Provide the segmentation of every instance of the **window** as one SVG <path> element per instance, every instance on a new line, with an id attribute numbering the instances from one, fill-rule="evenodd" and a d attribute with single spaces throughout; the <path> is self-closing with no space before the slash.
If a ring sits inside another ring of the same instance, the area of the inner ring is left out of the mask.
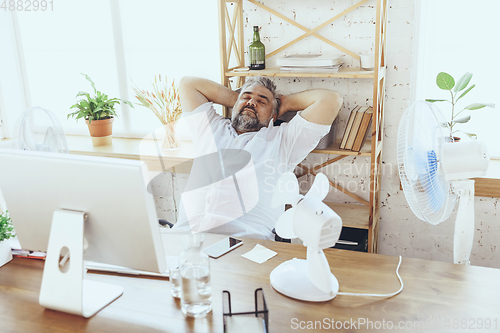
<path id="1" fill-rule="evenodd" d="M 449 93 L 438 88 L 435 82 L 436 77 L 439 72 L 446 72 L 453 76 L 456 81 L 467 72 L 474 73 L 470 84 L 477 84 L 465 97 L 458 102 L 459 110 L 472 103 L 495 103 L 497 108 L 487 108 L 471 111 L 465 111 L 462 115 L 468 114 L 472 116 L 471 120 L 465 124 L 460 124 L 455 127 L 466 132 L 477 134 L 478 138 L 487 144 L 489 153 L 492 158 L 500 159 L 500 147 L 497 136 L 500 119 L 500 85 L 498 79 L 500 75 L 500 64 L 496 63 L 498 59 L 498 33 L 500 29 L 500 22 L 497 15 L 500 10 L 500 2 L 496 0 L 481 0 L 472 2 L 463 0 L 442 0 L 438 1 L 422 0 L 416 2 L 416 58 L 413 66 L 414 100 L 427 99 L 449 99 Z M 441 102 L 436 104 L 449 120 L 449 103 Z"/>
<path id="2" fill-rule="evenodd" d="M 122 0 L 80 0 L 54 2 L 54 11 L 34 12 L 0 12 L 0 42 L 8 47 L 2 58 L 0 84 L 5 101 L 5 115 L 9 136 L 19 115 L 31 106 L 41 106 L 55 113 L 63 125 L 65 133 L 89 135 L 83 120 L 66 119 L 70 106 L 76 102 L 75 95 L 81 91 L 92 92 L 92 87 L 80 73 L 88 74 L 95 83 L 97 89 L 113 97 L 117 97 L 134 102 L 133 83 L 141 88 L 150 90 L 156 74 L 178 82 L 183 75 L 199 75 L 219 82 L 220 72 L 218 37 L 217 6 L 213 1 L 176 1 L 148 0 L 144 1 Z M 115 121 L 113 130 L 114 136 L 128 136 L 143 137 L 161 124 L 149 109 L 138 106 L 134 109 L 120 105 L 117 110 L 119 116 Z"/>

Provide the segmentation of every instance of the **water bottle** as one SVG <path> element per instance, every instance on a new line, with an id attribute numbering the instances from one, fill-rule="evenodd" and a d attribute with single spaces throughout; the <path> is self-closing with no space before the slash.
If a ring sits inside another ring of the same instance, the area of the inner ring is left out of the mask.
<path id="1" fill-rule="evenodd" d="M 184 252 L 180 255 L 179 264 L 181 279 L 181 310 L 187 316 L 198 318 L 205 317 L 212 309 L 211 292 L 210 273 L 209 258 L 201 249 L 205 237 L 201 234 L 185 235 L 182 240 L 184 247 Z"/>

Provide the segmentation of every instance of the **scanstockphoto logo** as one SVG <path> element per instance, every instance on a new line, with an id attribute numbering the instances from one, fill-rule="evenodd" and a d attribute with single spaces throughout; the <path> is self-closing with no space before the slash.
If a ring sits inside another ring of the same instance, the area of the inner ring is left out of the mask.
<path id="1" fill-rule="evenodd" d="M 368 318 L 351 318 L 347 320 L 337 320 L 333 318 L 325 318 L 322 320 L 310 321 L 312 320 L 301 320 L 297 318 L 292 318 L 290 324 L 290 329 L 299 331 L 303 330 L 305 331 L 328 330 L 350 330 L 354 331 L 361 330 L 366 330 L 373 331 L 378 330 L 382 331 L 395 330 L 395 331 L 414 330 L 418 331 L 426 328 L 422 321 L 392 321 L 383 319 L 381 320 L 371 320 Z"/>
<path id="2" fill-rule="evenodd" d="M 257 206 L 259 199 L 258 179 L 253 160 L 249 152 L 239 149 L 217 149 L 212 135 L 205 137 L 207 148 L 204 155 L 197 156 L 192 162 L 187 183 L 181 195 L 182 207 L 192 232 L 202 232 L 222 225 L 238 219 Z M 140 146 L 141 159 L 150 165 L 155 165 L 154 170 L 143 174 L 149 192 L 155 196 L 172 194 L 171 189 L 173 185 L 165 174 L 173 171 L 173 167 L 181 168 L 180 164 L 171 165 L 171 161 L 175 159 L 175 153 L 162 150 L 161 143 L 164 129 L 160 127 L 143 139 Z M 164 194 L 154 190 L 159 187 L 163 189 Z M 154 151 L 149 150 L 153 142 Z M 198 119 L 199 122 L 208 121 L 205 119 Z M 202 118 L 207 116 L 202 114 L 197 116 Z"/>
<path id="3" fill-rule="evenodd" d="M 259 203 L 259 192 L 257 175 L 254 164 L 249 152 L 236 149 L 222 149 L 217 152 L 199 157 L 194 160 L 192 171 L 185 189 L 182 194 L 183 206 L 192 232 L 202 232 L 228 223 L 241 217 L 254 208 Z"/>
<path id="4" fill-rule="evenodd" d="M 162 140 L 165 135 L 165 126 L 159 127 L 144 138 L 140 145 L 141 160 L 147 163 L 150 172 L 143 172 L 148 192 L 155 196 L 174 196 L 171 172 L 190 174 L 187 183 L 181 194 L 178 222 L 188 222 L 192 232 L 202 232 L 236 220 L 248 213 L 258 205 L 268 203 L 276 190 L 285 193 L 293 189 L 276 189 L 277 184 L 293 188 L 294 184 L 278 182 L 279 176 L 286 172 L 293 170 L 293 165 L 279 163 L 272 159 L 261 161 L 256 165 L 249 151 L 238 149 L 219 149 L 206 112 L 188 115 L 184 120 L 188 130 L 197 135 L 194 145 L 195 160 L 187 162 L 181 157 L 176 160 L 177 151 L 162 149 Z M 308 170 L 325 173 L 329 176 L 330 184 L 325 186 L 344 189 L 361 197 L 368 196 L 370 191 L 379 189 L 372 188 L 370 177 L 371 168 L 369 163 L 334 163 L 323 167 L 320 163 L 312 164 L 305 164 Z M 308 181 L 299 181 L 301 192 L 307 191 L 310 185 Z M 382 164 L 382 173 L 394 171 L 392 165 Z"/>

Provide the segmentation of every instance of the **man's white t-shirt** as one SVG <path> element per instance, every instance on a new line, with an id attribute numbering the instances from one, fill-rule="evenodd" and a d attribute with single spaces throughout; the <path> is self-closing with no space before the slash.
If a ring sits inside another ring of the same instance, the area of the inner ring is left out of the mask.
<path id="1" fill-rule="evenodd" d="M 188 230 L 195 232 L 210 232 L 235 236 L 266 239 L 274 239 L 272 231 L 278 218 L 284 212 L 284 207 L 271 207 L 271 201 L 277 181 L 284 172 L 291 171 L 314 149 L 321 138 L 329 132 L 330 126 L 309 122 L 298 114 L 289 122 L 274 127 L 272 123 L 256 132 L 251 132 L 238 135 L 228 120 L 216 113 L 212 101 L 202 105 L 188 115 L 187 123 L 190 128 L 197 158 L 195 158 L 188 183 L 181 197 L 181 204 L 178 221 L 173 228 Z"/>

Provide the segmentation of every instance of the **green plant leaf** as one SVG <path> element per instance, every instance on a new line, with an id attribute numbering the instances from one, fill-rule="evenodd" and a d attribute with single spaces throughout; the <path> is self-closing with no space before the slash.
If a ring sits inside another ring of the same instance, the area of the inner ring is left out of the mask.
<path id="1" fill-rule="evenodd" d="M 456 101 L 460 100 L 463 97 L 477 85 L 474 84 L 471 86 L 466 90 L 458 97 Z"/>
<path id="2" fill-rule="evenodd" d="M 83 73 L 80 73 L 85 76 L 86 79 L 90 82 L 92 87 L 93 87 L 94 91 L 95 94 L 97 92 L 95 86 L 94 82 L 91 80 L 89 76 Z"/>
<path id="3" fill-rule="evenodd" d="M 11 238 L 15 236 L 14 228 L 13 228 L 8 210 L 2 213 L 0 209 L 0 241 L 2 241 Z"/>
<path id="4" fill-rule="evenodd" d="M 440 89 L 445 90 L 450 90 L 455 86 L 455 82 L 454 78 L 450 75 L 444 72 L 440 72 L 437 76 L 436 79 L 436 83 Z"/>
<path id="5" fill-rule="evenodd" d="M 431 103 L 438 102 L 448 101 L 449 100 L 441 99 L 426 99 L 424 100 Z"/>
<path id="6" fill-rule="evenodd" d="M 453 119 L 453 122 L 458 123 L 468 123 L 466 122 L 470 121 L 471 117 L 470 115 L 462 117 L 461 117 L 457 119 Z"/>
<path id="7" fill-rule="evenodd" d="M 466 88 L 470 81 L 473 75 L 472 73 L 468 72 L 461 77 L 457 83 L 454 88 L 454 91 L 457 92 L 462 90 Z"/>
<path id="8" fill-rule="evenodd" d="M 477 135 L 473 133 L 462 132 L 465 134 L 469 137 L 473 139 L 477 139 Z"/>
<path id="9" fill-rule="evenodd" d="M 495 106 L 495 104 L 491 103 L 486 104 L 478 103 L 474 103 L 469 105 L 464 109 L 471 110 L 475 110 L 480 109 L 486 107 L 490 107 L 494 108 Z"/>
<path id="10" fill-rule="evenodd" d="M 127 101 L 121 101 L 124 103 L 132 107 L 133 108 L 134 108 L 133 104 L 131 102 Z"/>
<path id="11" fill-rule="evenodd" d="M 114 106 L 123 102 L 133 107 L 132 103 L 115 98 L 109 98 L 108 95 L 96 90 L 95 85 L 88 75 L 82 73 L 91 84 L 96 95 L 94 96 L 82 91 L 78 93 L 76 97 L 86 97 L 79 100 L 77 103 L 70 107 L 70 109 L 78 108 L 78 111 L 68 114 L 68 117 L 74 117 L 78 120 L 80 118 L 84 118 L 90 121 L 95 120 L 109 118 L 117 115 L 115 111 Z"/>

